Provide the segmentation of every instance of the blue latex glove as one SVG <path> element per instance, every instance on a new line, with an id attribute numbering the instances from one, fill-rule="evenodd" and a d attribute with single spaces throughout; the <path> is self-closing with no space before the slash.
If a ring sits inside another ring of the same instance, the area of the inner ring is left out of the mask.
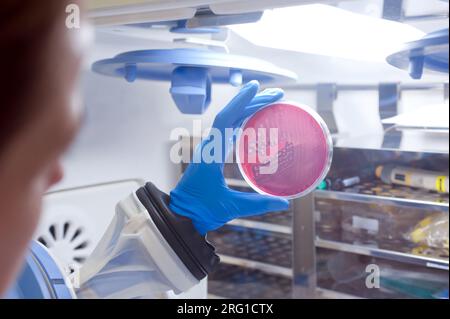
<path id="1" fill-rule="evenodd" d="M 222 140 L 222 146 L 221 161 L 207 163 L 203 159 L 198 163 L 190 163 L 179 183 L 170 194 L 170 207 L 173 212 L 190 218 L 198 231 L 203 235 L 210 231 L 220 227 L 229 221 L 239 217 L 257 215 L 272 211 L 288 209 L 289 203 L 285 199 L 253 193 L 240 192 L 231 189 L 226 185 L 223 175 L 223 164 L 232 149 L 235 138 L 230 138 L 226 141 Z M 222 133 L 220 138 L 225 139 L 225 128 L 231 128 L 236 129 L 241 127 L 244 120 L 266 105 L 275 102 L 283 97 L 283 91 L 279 89 L 268 89 L 258 94 L 259 86 L 258 81 L 251 81 L 245 85 L 226 107 L 221 110 L 214 120 L 213 127 Z M 195 150 L 194 157 L 200 159 L 200 155 L 206 144 L 218 136 L 211 133 L 209 137 L 204 140 Z"/>

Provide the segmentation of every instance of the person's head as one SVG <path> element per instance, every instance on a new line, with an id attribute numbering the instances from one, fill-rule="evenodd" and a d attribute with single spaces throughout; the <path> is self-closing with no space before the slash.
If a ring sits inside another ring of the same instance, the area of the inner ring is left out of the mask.
<path id="1" fill-rule="evenodd" d="M 29 242 L 37 224 L 40 213 L 42 197 L 49 187 L 61 179 L 62 175 L 59 160 L 73 138 L 79 126 L 80 109 L 72 104 L 81 59 L 80 52 L 74 45 L 73 33 L 78 31 L 66 27 L 66 7 L 70 1 L 60 0 L 37 1 L 33 0 L 3 0 L 0 6 L 0 48 L 3 74 L 0 78 L 0 273 L 0 296 L 17 273 Z M 69 3 L 79 3 L 73 0 Z"/>

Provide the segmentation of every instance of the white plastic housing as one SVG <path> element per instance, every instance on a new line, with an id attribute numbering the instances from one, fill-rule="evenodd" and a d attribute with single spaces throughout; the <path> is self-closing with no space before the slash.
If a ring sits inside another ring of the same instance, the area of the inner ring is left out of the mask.
<path id="1" fill-rule="evenodd" d="M 190 272 L 171 248 L 154 224 L 145 208 L 133 192 L 131 195 L 117 204 L 115 216 L 103 237 L 86 262 L 79 271 L 79 287 L 76 291 L 78 298 L 164 298 L 169 297 L 172 291 L 177 294 L 188 290 L 199 282 Z"/>

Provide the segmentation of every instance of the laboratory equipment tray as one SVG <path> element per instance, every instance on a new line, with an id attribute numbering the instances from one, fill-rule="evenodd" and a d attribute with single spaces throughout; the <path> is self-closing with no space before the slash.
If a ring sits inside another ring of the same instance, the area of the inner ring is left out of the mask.
<path id="1" fill-rule="evenodd" d="M 250 269 L 228 264 L 221 263 L 214 272 L 209 275 L 208 280 L 208 293 L 216 297 L 243 299 L 251 298 L 262 299 L 277 299 L 292 298 L 292 279 L 271 274 L 255 269 Z"/>
<path id="2" fill-rule="evenodd" d="M 244 219 L 248 220 L 266 223 L 283 226 L 290 227 L 292 226 L 292 211 L 280 211 L 278 212 L 273 212 L 261 215 L 247 217 Z"/>
<path id="3" fill-rule="evenodd" d="M 316 245 L 320 247 L 384 258 L 434 268 L 448 270 L 448 247 L 425 247 L 420 243 L 412 242 L 407 235 L 425 218 L 442 214 L 448 214 L 448 197 L 442 194 L 410 189 L 405 187 L 387 188 L 375 182 L 362 184 L 359 188 L 353 187 L 344 191 L 315 191 L 315 208 L 316 232 L 317 236 Z M 360 190 L 369 190 L 375 195 L 361 193 Z M 409 191 L 414 192 L 415 199 L 410 198 Z M 394 198 L 392 194 L 392 189 L 396 190 Z"/>
<path id="4" fill-rule="evenodd" d="M 318 285 L 319 287 L 364 298 L 438 298 L 441 293 L 445 292 L 448 286 L 448 277 L 447 273 L 435 269 L 425 268 L 419 265 L 409 265 L 399 262 L 382 259 L 375 257 L 343 252 L 321 248 L 318 248 L 316 256 Z M 368 266 L 375 267 L 378 272 L 378 286 L 372 286 L 367 284 L 367 278 L 368 274 L 373 272 L 368 271 Z"/>
<path id="5" fill-rule="evenodd" d="M 231 256 L 246 260 L 256 261 L 267 264 L 290 268 L 292 264 L 292 241 L 290 237 L 283 234 L 275 233 L 267 231 L 236 226 L 228 225 L 208 234 L 208 240 L 216 247 L 216 251 L 222 255 Z"/>
<path id="6" fill-rule="evenodd" d="M 318 238 L 315 240 L 316 247 L 321 248 L 367 256 L 377 257 L 383 259 L 401 262 L 412 265 L 419 265 L 427 268 L 431 268 L 449 271 L 449 263 L 448 259 L 431 257 L 429 256 L 395 251 L 393 250 L 382 249 L 368 245 L 357 244 L 326 240 Z"/>
<path id="7" fill-rule="evenodd" d="M 448 208 L 449 198 L 448 194 L 439 193 L 405 186 L 385 184 L 381 180 L 375 179 L 370 181 L 369 181 L 343 189 L 341 192 L 357 194 L 372 195 L 397 199 L 401 199 L 414 200 L 419 202 L 440 203 L 447 204 Z"/>

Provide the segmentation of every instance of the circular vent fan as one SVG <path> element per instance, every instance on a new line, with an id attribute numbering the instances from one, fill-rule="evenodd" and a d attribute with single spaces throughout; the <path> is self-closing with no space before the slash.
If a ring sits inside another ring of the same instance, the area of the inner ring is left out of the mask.
<path id="1" fill-rule="evenodd" d="M 35 237 L 38 241 L 48 248 L 51 253 L 55 256 L 64 267 L 68 274 L 74 272 L 75 268 L 81 266 L 88 256 L 94 247 L 92 237 L 89 230 L 88 223 L 84 222 L 83 215 L 77 210 L 64 208 L 64 210 L 57 213 L 51 213 L 46 215 Z"/>

